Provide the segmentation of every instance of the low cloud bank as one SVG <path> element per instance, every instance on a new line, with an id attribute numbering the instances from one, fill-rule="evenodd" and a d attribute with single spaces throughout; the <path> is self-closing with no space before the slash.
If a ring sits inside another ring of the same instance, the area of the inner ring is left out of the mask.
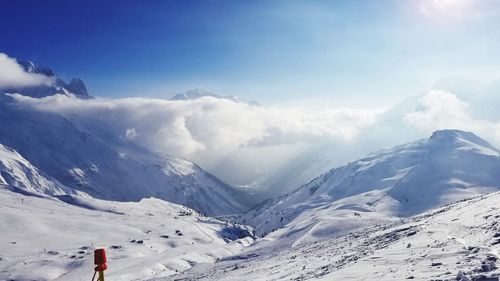
<path id="1" fill-rule="evenodd" d="M 193 100 L 178 101 L 140 98 L 82 100 L 59 95 L 39 99 L 16 95 L 12 95 L 19 102 L 39 110 L 95 118 L 112 125 L 123 138 L 151 148 L 156 151 L 172 154 L 190 159 L 208 156 L 218 158 L 245 147 L 262 147 L 314 143 L 325 138 L 337 141 L 348 141 L 356 137 L 365 127 L 373 125 L 382 110 L 358 110 L 346 108 L 330 109 L 319 111 L 310 111 L 304 108 L 282 109 L 252 105 L 220 98 L 206 97 Z"/>
<path id="2" fill-rule="evenodd" d="M 432 90 L 417 98 L 411 99 L 412 104 L 404 109 L 398 108 L 400 104 L 384 109 L 365 110 L 348 108 L 325 108 L 321 110 L 313 110 L 305 108 L 285 108 L 258 106 L 216 97 L 204 97 L 192 100 L 179 101 L 141 98 L 107 99 L 100 98 L 85 100 L 58 95 L 38 99 L 12 94 L 19 104 L 36 110 L 56 112 L 70 116 L 97 120 L 108 124 L 123 141 L 135 143 L 154 151 L 195 161 L 231 184 L 249 185 L 253 183 L 272 182 L 275 176 L 284 174 L 283 170 L 291 167 L 297 171 L 311 167 L 308 172 L 309 177 L 383 147 L 387 147 L 420 137 L 428 137 L 432 131 L 440 129 L 459 129 L 471 131 L 488 140 L 498 147 L 500 143 L 500 112 L 494 120 L 478 117 L 478 109 L 451 92 L 444 90 Z M 323 167 L 313 167 L 322 158 Z"/>

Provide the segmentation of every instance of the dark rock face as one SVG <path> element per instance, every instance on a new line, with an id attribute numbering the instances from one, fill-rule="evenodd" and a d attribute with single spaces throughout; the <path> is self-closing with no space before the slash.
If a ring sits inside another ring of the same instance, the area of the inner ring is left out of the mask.
<path id="1" fill-rule="evenodd" d="M 88 97 L 89 96 L 87 90 L 87 89 L 84 83 L 81 79 L 77 78 L 73 78 L 67 86 L 67 89 L 71 92 L 78 96 L 84 96 Z"/>

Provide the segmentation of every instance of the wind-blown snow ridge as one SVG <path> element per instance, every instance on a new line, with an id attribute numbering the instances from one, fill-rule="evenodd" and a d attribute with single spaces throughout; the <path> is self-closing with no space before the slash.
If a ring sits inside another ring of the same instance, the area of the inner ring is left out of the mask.
<path id="1" fill-rule="evenodd" d="M 439 145 L 439 143 L 444 143 L 449 145 L 454 144 L 458 148 L 475 150 L 475 152 L 482 153 L 493 156 L 499 156 L 499 150 L 494 147 L 489 143 L 483 139 L 470 132 L 466 132 L 458 130 L 441 130 L 433 133 L 429 140 L 430 144 L 434 143 L 435 145 Z"/>

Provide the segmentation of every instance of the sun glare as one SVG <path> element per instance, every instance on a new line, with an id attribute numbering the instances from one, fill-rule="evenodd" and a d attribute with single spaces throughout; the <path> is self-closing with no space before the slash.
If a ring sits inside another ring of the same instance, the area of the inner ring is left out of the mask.
<path id="1" fill-rule="evenodd" d="M 471 1 L 469 0 L 423 0 L 421 3 L 420 10 L 423 14 L 427 16 L 432 17 L 443 19 L 448 18 L 460 18 L 467 15 L 470 11 L 470 7 Z"/>

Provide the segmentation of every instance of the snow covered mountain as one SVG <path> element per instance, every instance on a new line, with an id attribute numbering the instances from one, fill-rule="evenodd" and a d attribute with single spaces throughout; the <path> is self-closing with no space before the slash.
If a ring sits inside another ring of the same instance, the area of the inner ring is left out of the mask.
<path id="1" fill-rule="evenodd" d="M 204 97 L 210 97 L 232 101 L 238 103 L 246 103 L 253 106 L 260 106 L 260 104 L 256 101 L 252 100 L 247 102 L 234 95 L 221 96 L 211 92 L 206 91 L 202 89 L 193 89 L 187 91 L 183 93 L 179 93 L 169 99 L 172 100 L 193 100 L 198 99 Z"/>
<path id="2" fill-rule="evenodd" d="M 203 97 L 213 97 L 217 98 L 230 100 L 238 103 L 243 102 L 242 100 L 235 96 L 222 96 L 200 89 L 192 89 L 194 90 L 189 90 L 184 93 L 179 93 L 170 99 L 173 100 L 188 100 L 197 99 Z"/>
<path id="3" fill-rule="evenodd" d="M 23 95 L 38 98 L 59 94 L 68 96 L 72 96 L 85 99 L 91 98 L 84 83 L 81 79 L 73 78 L 68 84 L 58 77 L 57 77 L 51 69 L 39 66 L 30 61 L 18 61 L 19 65 L 28 73 L 42 74 L 46 76 L 54 79 L 54 83 L 51 85 L 47 85 L 23 87 L 0 89 L 0 92 L 15 93 L 19 93 Z"/>
<path id="4" fill-rule="evenodd" d="M 396 220 L 388 224 L 381 224 L 337 235 L 326 237 L 313 243 L 301 244 L 278 249 L 259 246 L 265 238 L 258 241 L 236 256 L 225 258 L 215 264 L 200 264 L 182 274 L 166 278 L 156 278 L 151 280 L 159 281 L 172 280 L 302 280 L 423 280 L 496 281 L 500 280 L 500 269 L 498 265 L 500 257 L 500 211 L 499 207 L 500 195 L 498 192 L 445 206 L 417 216 Z M 290 244 L 294 243 L 293 236 L 289 236 Z"/>
<path id="5" fill-rule="evenodd" d="M 37 111 L 20 105 L 10 96 L 0 95 L 0 143 L 14 149 L 32 164 L 39 171 L 70 189 L 78 190 L 100 199 L 124 201 L 138 201 L 144 198 L 155 197 L 187 206 L 209 215 L 222 215 L 242 213 L 249 207 L 243 201 L 243 194 L 224 183 L 195 164 L 189 161 L 172 157 L 160 156 L 126 141 L 118 135 L 113 134 L 113 130 L 106 125 L 96 120 L 77 118 L 70 118 L 57 113 Z M 42 184 L 39 191 L 53 189 Z"/>
<path id="6" fill-rule="evenodd" d="M 58 181 L 53 179 L 35 167 L 18 153 L 18 152 L 11 148 L 0 144 L 0 185 L 7 185 L 11 187 L 31 192 L 38 192 L 54 196 L 57 195 L 77 194 L 77 192 L 60 184 Z"/>
<path id="7" fill-rule="evenodd" d="M 241 218 L 241 222 L 255 226 L 257 235 L 263 235 L 278 229 L 273 237 L 289 236 L 293 233 L 298 241 L 307 241 L 322 237 L 345 232 L 356 228 L 390 221 L 396 217 L 404 217 L 417 214 L 436 207 L 480 194 L 492 192 L 500 189 L 500 152 L 484 140 L 471 133 L 455 130 L 443 130 L 434 132 L 430 138 L 399 146 L 367 157 L 332 170 L 322 175 L 290 194 L 264 203 L 250 211 Z"/>

